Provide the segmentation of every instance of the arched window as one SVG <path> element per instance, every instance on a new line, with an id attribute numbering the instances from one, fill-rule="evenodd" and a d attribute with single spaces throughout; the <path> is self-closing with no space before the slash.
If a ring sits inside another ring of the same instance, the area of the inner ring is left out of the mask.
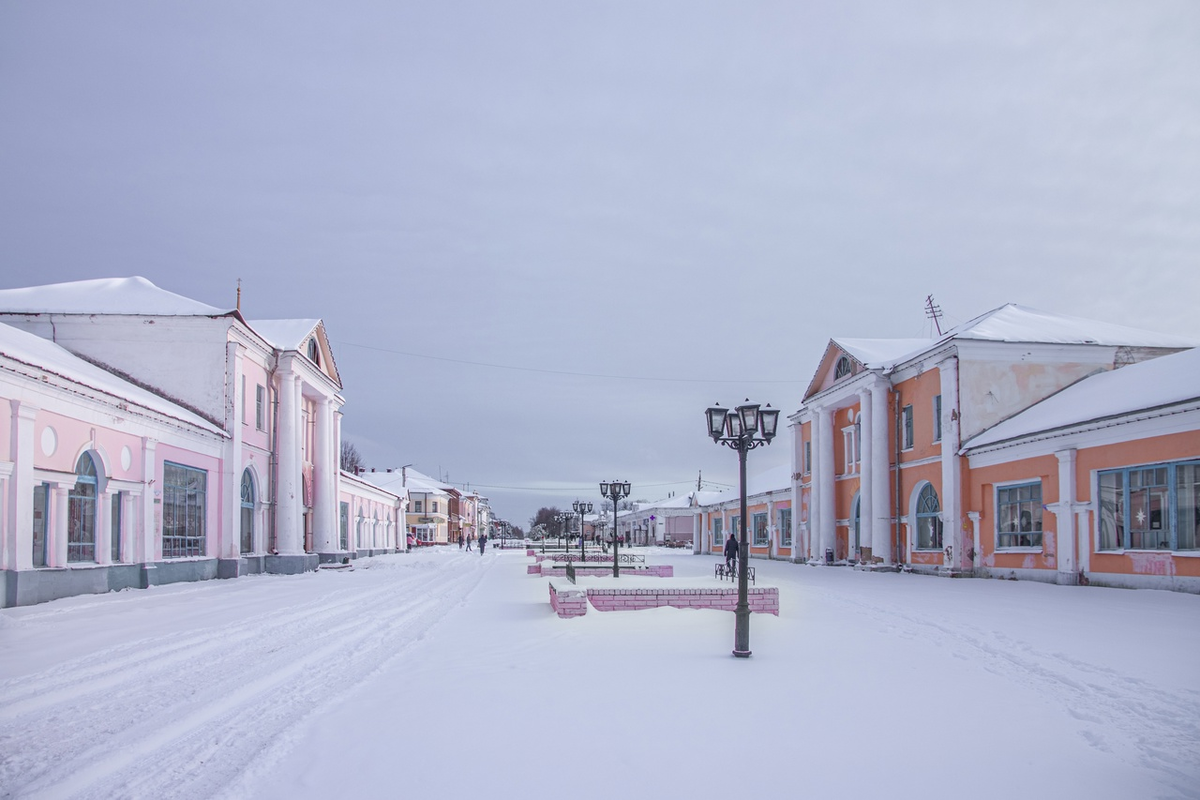
<path id="1" fill-rule="evenodd" d="M 363 541 L 364 527 L 364 517 L 361 507 L 358 514 L 356 529 L 356 549 L 362 549 L 364 545 Z"/>
<path id="2" fill-rule="evenodd" d="M 252 472 L 248 469 L 243 472 L 240 491 L 241 495 L 241 553 L 245 554 L 254 552 L 254 529 L 255 491 Z"/>
<path id="3" fill-rule="evenodd" d="M 319 366 L 320 365 L 319 354 L 319 347 L 315 337 L 308 341 L 307 350 L 307 354 L 310 360 L 315 364 Z"/>
<path id="4" fill-rule="evenodd" d="M 372 537 L 372 548 L 375 549 L 380 545 L 378 540 L 380 531 L 380 525 L 377 511 L 373 514 Z"/>
<path id="5" fill-rule="evenodd" d="M 921 490 L 918 497 L 916 513 L 917 531 L 916 549 L 942 549 L 942 522 L 940 518 L 940 507 L 937 494 L 932 484 L 926 484 Z"/>
<path id="6" fill-rule="evenodd" d="M 851 374 L 851 364 L 849 358 L 843 355 L 836 362 L 834 379 L 837 380 L 847 376 Z"/>
<path id="7" fill-rule="evenodd" d="M 69 493 L 68 510 L 68 562 L 92 562 L 96 561 L 95 552 L 97 473 L 95 464 L 90 454 L 85 453 L 80 456 L 76 466 L 77 482 Z"/>

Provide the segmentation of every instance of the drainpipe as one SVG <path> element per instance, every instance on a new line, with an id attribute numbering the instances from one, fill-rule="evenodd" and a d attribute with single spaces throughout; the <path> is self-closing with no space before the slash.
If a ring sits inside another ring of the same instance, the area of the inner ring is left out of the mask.
<path id="1" fill-rule="evenodd" d="M 895 476 L 894 480 L 895 488 L 895 510 L 893 550 L 896 564 L 906 563 L 903 557 L 904 553 L 900 548 L 901 541 L 900 530 L 902 507 L 901 489 L 902 489 L 901 477 L 902 425 L 902 411 L 899 392 L 890 392 L 889 395 L 895 398 Z"/>
<path id="2" fill-rule="evenodd" d="M 278 357 L 276 354 L 272 368 L 268 372 L 267 390 L 270 398 L 269 402 L 271 415 L 269 453 L 269 478 L 271 503 L 268 510 L 270 518 L 270 545 L 267 553 L 276 553 L 278 549 L 277 515 L 278 503 L 277 491 L 278 487 L 278 456 L 277 449 L 279 418 L 278 393 L 275 389 L 275 379 L 278 366 Z"/>

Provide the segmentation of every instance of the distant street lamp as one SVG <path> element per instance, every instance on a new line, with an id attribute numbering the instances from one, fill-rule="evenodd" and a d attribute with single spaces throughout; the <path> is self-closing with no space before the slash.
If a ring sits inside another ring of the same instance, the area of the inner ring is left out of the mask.
<path id="1" fill-rule="evenodd" d="M 629 495 L 632 487 L 629 482 L 612 481 L 599 483 L 601 496 L 612 501 L 613 507 L 613 527 L 614 531 L 613 542 L 613 577 L 619 577 L 619 561 L 618 557 L 619 539 L 617 524 L 617 507 L 619 500 Z"/>
<path id="2" fill-rule="evenodd" d="M 593 508 L 592 503 L 575 500 L 572 505 L 574 510 L 580 517 L 580 542 L 581 560 L 586 561 L 584 529 L 584 514 L 592 512 Z"/>
<path id="3" fill-rule="evenodd" d="M 737 407 L 733 413 L 719 406 L 709 407 L 706 412 L 709 434 L 715 442 L 737 450 L 739 458 L 740 495 L 738 600 L 735 610 L 735 645 L 733 656 L 747 659 L 751 654 L 749 643 L 748 566 L 747 515 L 746 452 L 772 441 L 776 434 L 779 412 L 768 404 L 764 409 L 748 400 L 742 405 Z"/>

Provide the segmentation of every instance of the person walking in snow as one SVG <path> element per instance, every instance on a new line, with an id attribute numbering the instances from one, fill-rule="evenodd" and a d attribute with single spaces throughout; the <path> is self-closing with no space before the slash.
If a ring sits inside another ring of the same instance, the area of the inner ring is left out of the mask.
<path id="1" fill-rule="evenodd" d="M 466 537 L 466 551 L 470 552 L 472 549 L 472 545 L 471 536 L 469 533 Z"/>
<path id="2" fill-rule="evenodd" d="M 461 550 L 463 550 L 465 537 L 464 537 L 460 535 L 459 541 L 458 541 L 460 549 Z"/>
<path id="3" fill-rule="evenodd" d="M 478 542 L 480 555 L 482 556 L 484 552 L 486 544 L 488 538 L 486 534 L 480 534 Z"/>
<path id="4" fill-rule="evenodd" d="M 739 550 L 739 545 L 732 531 L 724 547 L 724 553 L 727 568 L 732 576 L 736 568 Z"/>

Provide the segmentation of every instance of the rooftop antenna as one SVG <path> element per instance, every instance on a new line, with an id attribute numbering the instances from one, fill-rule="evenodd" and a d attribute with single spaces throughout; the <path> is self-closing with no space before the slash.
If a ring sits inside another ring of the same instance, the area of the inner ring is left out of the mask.
<path id="1" fill-rule="evenodd" d="M 242 281 L 239 277 L 237 280 L 236 309 L 240 314 L 240 307 L 242 290 L 241 287 Z"/>
<path id="2" fill-rule="evenodd" d="M 943 335 L 940 325 L 940 320 L 942 313 L 941 307 L 935 304 L 932 294 L 927 296 L 925 303 L 925 313 L 926 317 L 932 319 L 939 337 Z"/>
<path id="3" fill-rule="evenodd" d="M 697 487 L 697 491 L 700 491 L 702 482 L 701 478 L 703 472 L 698 470 Z"/>

